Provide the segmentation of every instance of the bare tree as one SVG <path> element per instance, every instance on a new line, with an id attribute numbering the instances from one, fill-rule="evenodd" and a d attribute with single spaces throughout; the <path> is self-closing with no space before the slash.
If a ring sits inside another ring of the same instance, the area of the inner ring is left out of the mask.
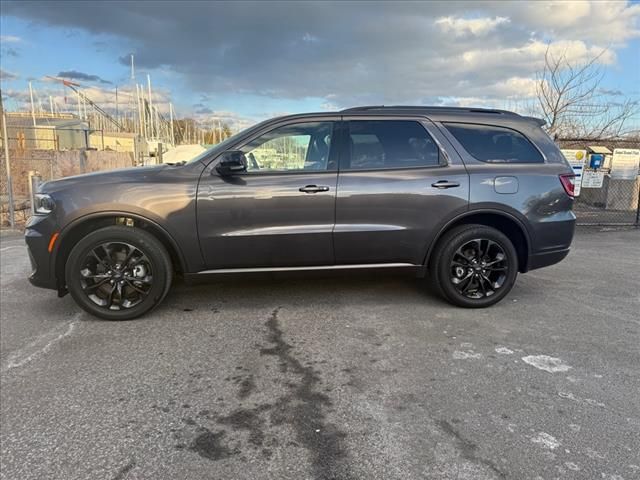
<path id="1" fill-rule="evenodd" d="M 555 136 L 581 138 L 618 138 L 630 132 L 629 121 L 640 112 L 640 103 L 637 99 L 625 98 L 620 102 L 614 102 L 600 87 L 605 72 L 604 68 L 599 62 L 606 50 L 582 62 L 572 62 L 565 53 L 555 54 L 547 47 L 544 69 L 537 75 L 536 92 L 537 96 L 536 111 L 547 123 L 546 128 L 550 135 Z"/>

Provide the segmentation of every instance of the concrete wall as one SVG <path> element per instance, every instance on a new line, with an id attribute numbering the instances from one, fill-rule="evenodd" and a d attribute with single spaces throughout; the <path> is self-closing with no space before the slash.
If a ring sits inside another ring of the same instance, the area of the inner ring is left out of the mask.
<path id="1" fill-rule="evenodd" d="M 84 130 L 80 128 L 69 128 L 63 127 L 57 128 L 53 126 L 41 125 L 34 127 L 15 126 L 9 125 L 7 127 L 10 148 L 26 150 L 36 149 L 45 150 L 61 150 L 80 149 L 86 147 L 88 133 Z"/>
<path id="2" fill-rule="evenodd" d="M 92 132 L 90 135 L 90 146 L 99 150 L 110 150 L 120 152 L 128 152 L 134 154 L 136 153 L 136 135 L 129 133 L 117 133 L 105 132 L 104 134 L 101 132 Z"/>
<path id="3" fill-rule="evenodd" d="M 38 171 L 42 177 L 43 181 L 97 171 L 134 166 L 133 155 L 125 152 L 80 150 L 58 151 L 46 150 L 10 150 L 9 156 L 11 165 L 11 172 L 14 196 L 16 199 L 27 198 L 29 193 L 28 178 L 28 171 L 33 170 Z M 7 189 L 4 151 L 0 155 L 0 194 L 4 203 L 6 201 Z"/>

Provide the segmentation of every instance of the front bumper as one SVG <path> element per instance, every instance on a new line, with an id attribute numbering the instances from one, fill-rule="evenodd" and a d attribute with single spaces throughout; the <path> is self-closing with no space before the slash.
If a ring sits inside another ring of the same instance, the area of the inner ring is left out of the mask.
<path id="1" fill-rule="evenodd" d="M 52 219 L 48 216 L 33 215 L 30 219 L 26 226 L 25 235 L 25 241 L 27 245 L 32 271 L 28 278 L 31 284 L 38 287 L 58 290 L 58 284 L 55 272 L 55 264 L 52 260 L 48 248 L 51 237 L 55 231 L 55 226 Z"/>

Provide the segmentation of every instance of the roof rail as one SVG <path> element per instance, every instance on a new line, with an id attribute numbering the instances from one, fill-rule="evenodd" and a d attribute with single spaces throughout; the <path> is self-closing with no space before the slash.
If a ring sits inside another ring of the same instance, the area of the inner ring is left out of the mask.
<path id="1" fill-rule="evenodd" d="M 431 106 L 389 105 L 377 105 L 373 106 L 364 106 L 348 108 L 340 111 L 340 113 L 352 113 L 369 111 L 374 110 L 412 110 L 438 112 L 462 112 L 475 113 L 492 114 L 519 115 L 516 113 L 504 110 L 467 107 L 437 106 Z"/>

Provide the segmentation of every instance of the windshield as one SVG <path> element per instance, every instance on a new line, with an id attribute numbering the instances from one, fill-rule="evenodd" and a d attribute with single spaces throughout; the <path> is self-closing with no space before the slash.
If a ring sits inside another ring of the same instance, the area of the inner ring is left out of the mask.
<path id="1" fill-rule="evenodd" d="M 191 164 L 209 157 L 213 154 L 222 152 L 226 150 L 229 146 L 235 143 L 244 136 L 252 130 L 259 128 L 263 124 L 268 122 L 269 120 L 259 123 L 241 131 L 235 134 L 230 137 L 206 150 L 200 154 L 188 161 L 187 164 Z"/>
<path id="2" fill-rule="evenodd" d="M 224 150 L 229 145 L 233 143 L 243 135 L 245 131 L 243 130 L 230 137 L 219 143 L 207 149 L 203 152 L 190 160 L 186 163 L 189 164 L 194 163 L 208 157 L 215 151 L 219 149 Z"/>

